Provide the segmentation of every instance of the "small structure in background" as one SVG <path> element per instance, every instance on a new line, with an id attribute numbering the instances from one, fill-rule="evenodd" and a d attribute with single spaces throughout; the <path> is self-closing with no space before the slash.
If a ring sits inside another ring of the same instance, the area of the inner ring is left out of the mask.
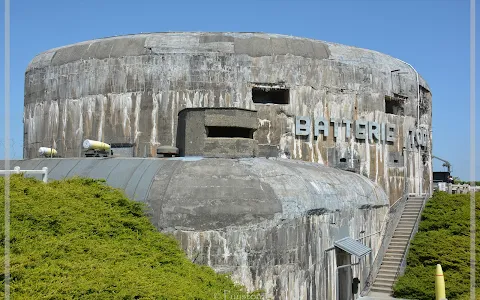
<path id="1" fill-rule="evenodd" d="M 254 138 L 254 132 L 258 129 L 257 111 L 238 108 L 188 108 L 179 112 L 178 117 L 177 144 L 180 151 L 180 156 L 195 156 L 212 157 L 231 158 L 256 157 L 258 152 L 258 142 Z"/>

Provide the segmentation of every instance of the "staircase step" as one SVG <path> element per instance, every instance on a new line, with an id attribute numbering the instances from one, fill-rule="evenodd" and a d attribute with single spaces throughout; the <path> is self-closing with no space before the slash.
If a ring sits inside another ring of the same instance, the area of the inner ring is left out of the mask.
<path id="1" fill-rule="evenodd" d="M 382 276 L 385 276 L 389 278 L 397 276 L 396 275 L 396 271 L 391 270 L 391 269 L 386 268 L 384 269 L 380 269 L 377 275 L 378 280 L 379 279 L 384 277 Z"/>
<path id="2" fill-rule="evenodd" d="M 402 261 L 402 257 L 400 256 L 394 257 L 390 256 L 388 257 L 384 257 L 382 263 L 382 265 L 395 265 L 396 268 Z"/>
<path id="3" fill-rule="evenodd" d="M 404 241 L 408 242 L 409 240 L 409 236 L 398 236 L 395 232 L 394 235 L 392 237 L 392 241 Z"/>
<path id="4" fill-rule="evenodd" d="M 386 283 L 382 282 L 382 283 L 376 281 L 373 285 L 375 287 L 381 288 L 385 288 L 385 289 L 389 288 L 391 292 L 392 285 L 393 287 L 393 282 L 391 283 Z"/>
<path id="5" fill-rule="evenodd" d="M 391 250 L 394 251 L 404 251 L 406 248 L 406 244 L 405 246 L 401 245 L 389 245 L 388 249 L 387 247 L 387 252 Z"/>
<path id="6" fill-rule="evenodd" d="M 390 244 L 395 243 L 403 243 L 405 244 L 409 242 L 409 241 L 408 237 L 404 237 L 394 236 L 391 241 Z"/>
<path id="7" fill-rule="evenodd" d="M 413 230 L 397 230 L 394 232 L 394 236 L 410 236 L 412 231 Z"/>
<path id="8" fill-rule="evenodd" d="M 401 247 L 395 248 L 390 248 L 390 246 L 387 250 L 387 253 L 384 254 L 387 255 L 388 253 L 397 254 L 401 254 L 405 253 L 405 248 Z"/>
<path id="9" fill-rule="evenodd" d="M 402 226 L 403 227 L 398 227 L 397 226 L 396 231 L 401 231 L 411 233 L 413 229 L 413 225 L 412 227 Z"/>
<path id="10" fill-rule="evenodd" d="M 382 265 L 389 266 L 396 269 L 400 264 L 402 260 L 402 257 L 400 256 L 398 257 L 385 257 L 382 262 Z"/>
<path id="11" fill-rule="evenodd" d="M 397 226 L 397 227 L 400 226 L 404 226 L 402 227 L 407 226 L 411 226 L 413 228 L 415 226 L 415 222 L 410 221 L 408 222 L 400 222 Z"/>
<path id="12" fill-rule="evenodd" d="M 392 235 L 392 240 L 390 241 L 399 242 L 409 242 L 409 236 L 401 236 L 395 235 L 395 232 L 393 236 Z"/>
<path id="13" fill-rule="evenodd" d="M 388 272 L 379 272 L 377 275 L 376 280 L 380 280 L 381 278 L 385 278 L 389 280 L 395 281 L 396 277 L 396 272 L 386 273 Z"/>
<path id="14" fill-rule="evenodd" d="M 411 232 L 400 232 L 396 231 L 393 236 L 395 238 L 397 237 L 405 239 L 408 241 L 410 237 Z"/>
<path id="15" fill-rule="evenodd" d="M 386 264 L 382 264 L 381 266 L 387 269 L 391 270 L 391 271 L 396 273 L 399 268 L 399 263 L 384 263 Z"/>
<path id="16" fill-rule="evenodd" d="M 399 263 L 384 263 L 386 264 L 382 264 L 381 267 L 391 270 L 391 271 L 396 273 L 399 268 Z"/>
<path id="17" fill-rule="evenodd" d="M 392 289 L 390 288 L 378 287 L 377 288 L 374 284 L 371 289 L 371 291 L 375 292 L 386 293 L 390 295 L 392 291 Z"/>
<path id="18" fill-rule="evenodd" d="M 423 205 L 422 203 L 411 203 L 409 204 L 407 203 L 404 208 L 405 209 L 411 208 L 420 209 L 424 206 Z"/>
<path id="19" fill-rule="evenodd" d="M 408 244 L 408 241 L 403 241 L 405 242 L 399 241 L 393 241 L 395 242 L 390 242 L 389 247 L 393 247 L 398 248 L 403 247 L 401 248 L 406 248 Z"/>
<path id="20" fill-rule="evenodd" d="M 399 229 L 401 230 L 397 230 L 393 233 L 395 234 L 396 233 L 403 233 L 409 235 L 412 233 L 412 229 Z"/>
<path id="21" fill-rule="evenodd" d="M 376 283 L 381 284 L 385 284 L 385 285 L 389 284 L 393 285 L 394 281 L 394 279 L 392 278 L 379 278 L 377 275 L 377 278 L 375 282 L 376 285 Z"/>
<path id="22" fill-rule="evenodd" d="M 389 258 L 393 258 L 395 259 L 399 258 L 400 259 L 404 256 L 404 252 L 396 253 L 398 252 L 388 252 L 390 253 L 386 253 L 384 257 L 384 260 Z"/>
<path id="23" fill-rule="evenodd" d="M 403 233 L 399 233 L 395 232 L 393 236 L 394 237 L 399 237 L 404 238 L 408 240 L 410 238 L 410 234 Z"/>
<path id="24" fill-rule="evenodd" d="M 384 267 L 380 267 L 378 274 L 380 274 L 380 273 L 384 275 L 391 276 L 396 276 L 397 272 L 397 270 L 395 269 Z M 379 275 L 376 276 L 379 277 Z"/>
<path id="25" fill-rule="evenodd" d="M 401 252 L 405 251 L 406 247 L 406 245 L 389 245 L 388 249 L 387 247 L 387 252 L 392 250 L 393 251 L 403 251 Z"/>
<path id="26" fill-rule="evenodd" d="M 415 226 L 415 222 L 410 222 L 404 221 L 399 223 L 398 223 L 397 227 L 402 226 L 413 226 L 411 227 Z"/>
<path id="27" fill-rule="evenodd" d="M 383 272 L 379 271 L 377 275 L 377 279 L 384 278 L 388 278 L 394 280 L 397 275 L 397 272 L 389 272 L 386 268 Z"/>
<path id="28" fill-rule="evenodd" d="M 400 263 L 401 259 L 402 259 L 403 255 L 388 255 L 386 254 L 383 259 L 382 262 L 382 263 L 385 262 L 396 263 Z"/>

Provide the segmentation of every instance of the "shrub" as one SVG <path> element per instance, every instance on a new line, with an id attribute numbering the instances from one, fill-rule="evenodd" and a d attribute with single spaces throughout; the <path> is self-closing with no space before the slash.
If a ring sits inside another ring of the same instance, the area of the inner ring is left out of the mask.
<path id="1" fill-rule="evenodd" d="M 469 294 L 470 276 L 470 194 L 450 195 L 443 192 L 437 192 L 427 203 L 422 214 L 419 230 L 412 241 L 407 258 L 407 267 L 404 275 L 400 277 L 394 286 L 394 296 L 402 298 L 424 300 L 435 298 L 435 272 L 436 264 L 441 264 L 445 277 L 446 295 L 449 300 L 458 299 L 467 299 Z M 476 193 L 476 221 L 477 237 L 480 232 L 478 226 L 480 219 L 480 197 Z M 480 239 L 476 238 L 476 249 L 477 261 L 480 261 Z M 476 281 L 480 280 L 480 266 L 476 263 Z"/>
<path id="2" fill-rule="evenodd" d="M 123 193 L 98 180 L 78 178 L 56 181 L 46 184 L 17 175 L 11 177 L 11 292 L 14 299 L 213 299 L 215 294 L 222 295 L 224 290 L 241 295 L 246 295 L 243 288 L 234 284 L 228 276 L 217 274 L 210 268 L 196 265 L 189 261 L 174 238 L 158 232 L 144 215 L 142 205 L 127 199 Z M 2 248 L 4 245 L 4 209 L 0 213 L 1 223 L 0 227 Z M 4 179 L 0 178 L 0 197 L 4 204 Z M 4 283 L 1 287 L 2 298 L 4 291 Z M 4 266 L 4 256 L 0 263 Z"/>

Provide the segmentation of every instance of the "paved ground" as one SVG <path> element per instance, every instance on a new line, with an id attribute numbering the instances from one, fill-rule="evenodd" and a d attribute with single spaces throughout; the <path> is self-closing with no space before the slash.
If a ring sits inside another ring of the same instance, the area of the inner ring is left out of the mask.
<path id="1" fill-rule="evenodd" d="M 392 299 L 401 300 L 408 300 L 406 299 L 394 298 L 387 294 L 375 292 L 372 292 L 367 296 L 356 298 L 359 300 L 388 300 Z"/>

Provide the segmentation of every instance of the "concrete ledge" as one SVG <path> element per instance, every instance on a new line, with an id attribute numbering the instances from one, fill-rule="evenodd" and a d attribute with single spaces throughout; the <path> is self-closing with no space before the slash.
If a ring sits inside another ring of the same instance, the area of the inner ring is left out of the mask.
<path id="1" fill-rule="evenodd" d="M 258 151 L 257 141 L 252 139 L 240 138 L 205 138 L 204 157 L 234 158 L 255 157 Z"/>

